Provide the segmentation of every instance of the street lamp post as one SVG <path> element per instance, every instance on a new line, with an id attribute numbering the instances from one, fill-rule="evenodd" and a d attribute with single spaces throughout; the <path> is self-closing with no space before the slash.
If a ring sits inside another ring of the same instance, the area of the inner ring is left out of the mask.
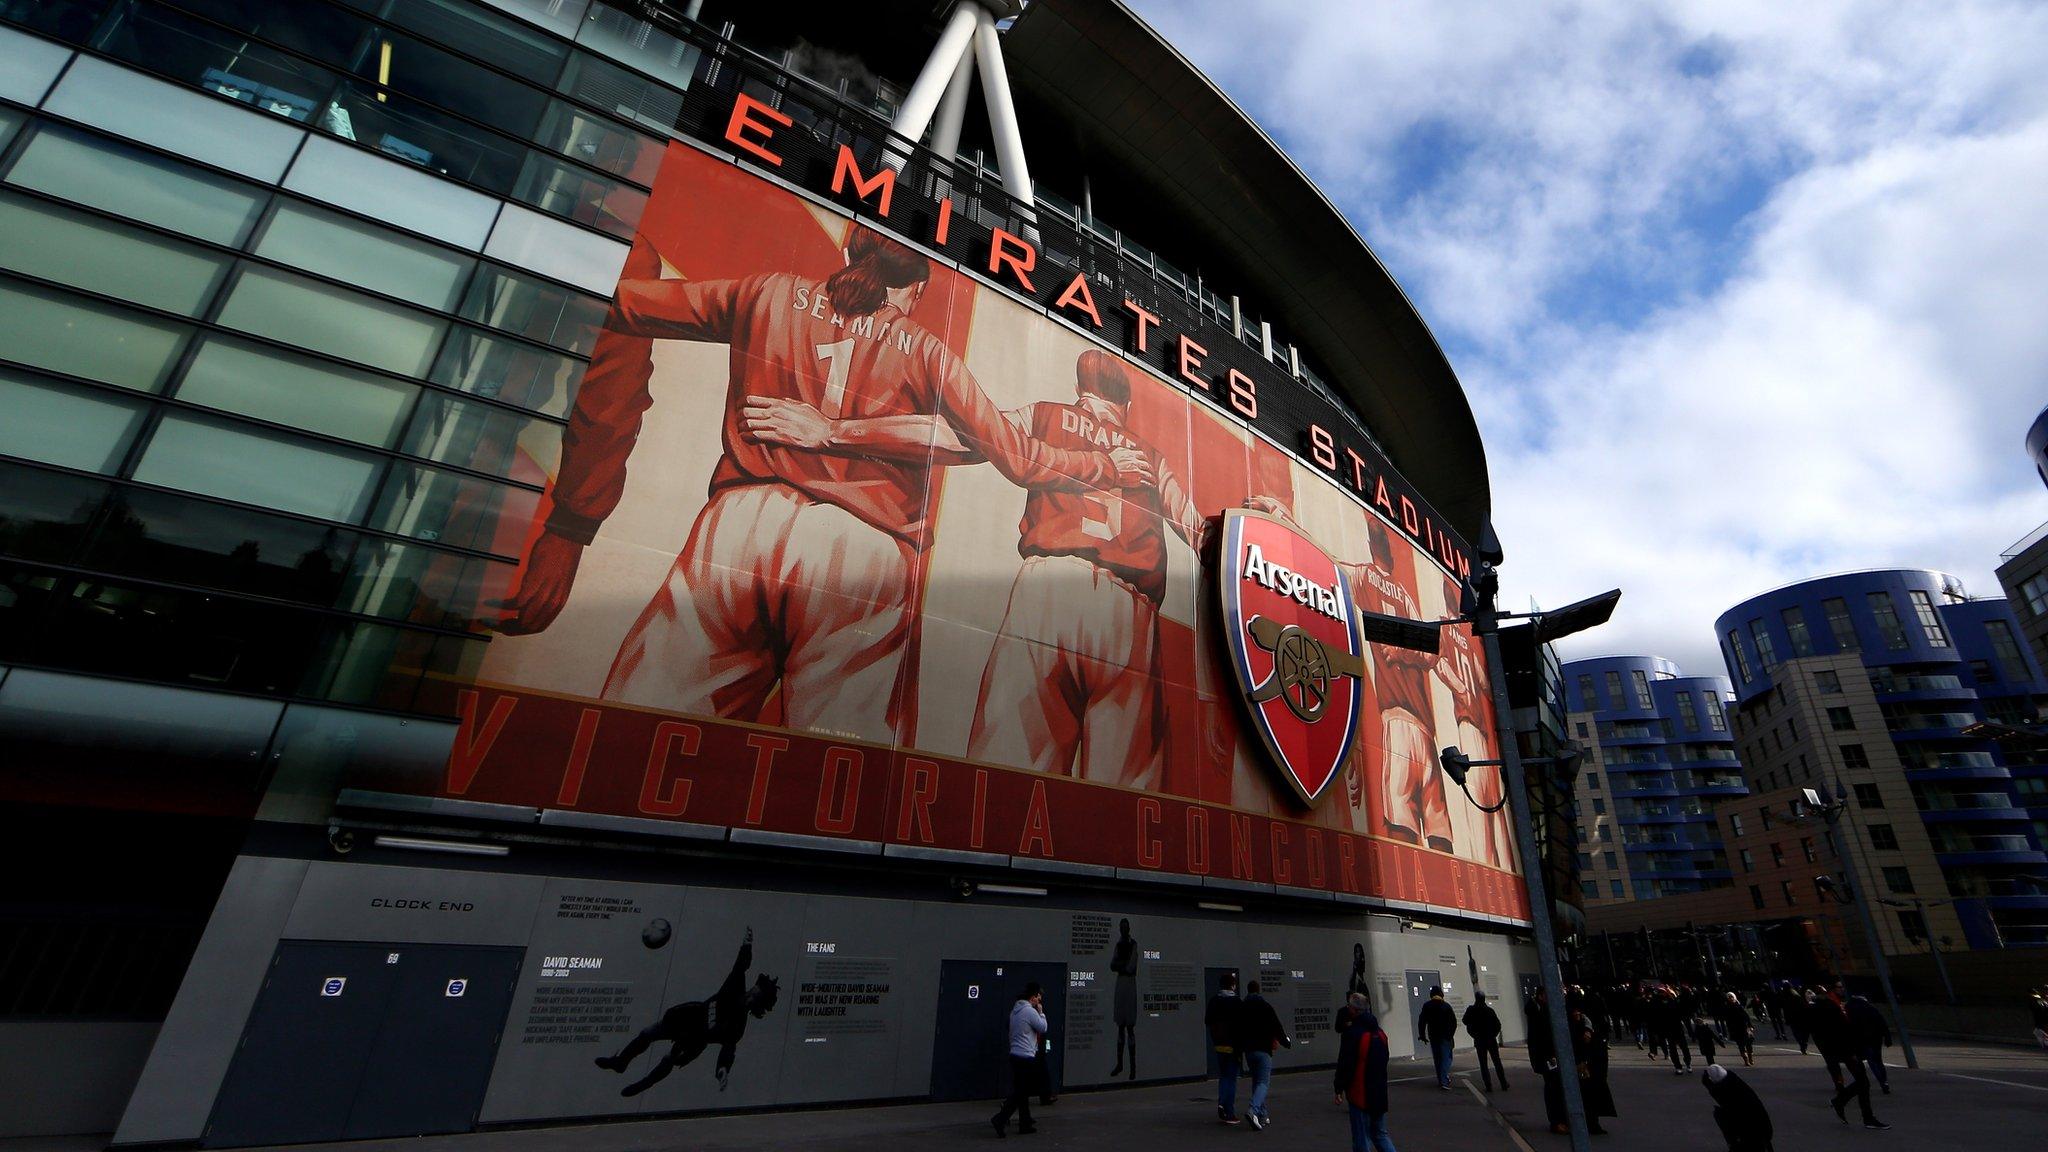
<path id="1" fill-rule="evenodd" d="M 1917 1057 L 1891 979 L 1882 941 L 1856 873 L 1854 849 L 1855 832 L 1852 824 L 1843 824 L 1849 795 L 1837 780 L 1832 797 L 1809 787 L 1804 790 L 1808 804 L 1820 813 L 1831 829 L 1842 825 L 1836 844 L 1844 867 L 1844 883 L 1848 890 L 1846 898 L 1837 891 L 1836 900 L 1854 903 L 1860 915 L 1880 982 L 1898 1029 L 1902 1052 L 1909 1068 L 1918 1069 Z"/>
<path id="2" fill-rule="evenodd" d="M 1928 923 L 1925 911 L 1930 902 L 1915 896 L 1909 902 L 1880 897 L 1880 902 L 1888 906 L 1897 907 L 1911 906 L 1919 916 L 1938 975 L 1943 985 L 1948 1005 L 1955 1006 L 1957 999 L 1941 951 L 1938 940 Z M 1931 903 L 1941 905 L 1953 904 L 1951 900 L 1939 900 Z"/>

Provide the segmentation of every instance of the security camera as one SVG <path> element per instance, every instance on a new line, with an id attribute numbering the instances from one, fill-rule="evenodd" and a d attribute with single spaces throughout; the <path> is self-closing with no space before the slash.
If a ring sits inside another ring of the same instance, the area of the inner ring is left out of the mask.
<path id="1" fill-rule="evenodd" d="M 330 825 L 328 832 L 328 839 L 330 846 L 337 855 L 346 855 L 351 852 L 355 844 L 355 837 L 353 831 L 338 826 Z"/>
<path id="2" fill-rule="evenodd" d="M 955 877 L 951 883 L 954 893 L 961 899 L 973 898 L 978 888 L 973 881 L 963 877 Z"/>

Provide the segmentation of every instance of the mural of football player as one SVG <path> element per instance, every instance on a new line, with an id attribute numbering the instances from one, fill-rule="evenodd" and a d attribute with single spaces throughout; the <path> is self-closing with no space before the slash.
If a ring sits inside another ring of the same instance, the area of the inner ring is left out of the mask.
<path id="1" fill-rule="evenodd" d="M 636 240 L 570 417 L 545 530 L 535 539 L 501 630 L 515 635 L 546 629 L 567 601 L 580 556 L 623 493 L 626 465 L 651 399 L 653 338 L 727 344 L 730 365 L 718 460 L 702 507 L 672 568 L 622 643 L 601 691 L 607 700 L 754 721 L 778 692 L 784 723 L 882 743 L 902 737 L 913 711 L 903 665 L 913 631 L 912 591 L 926 534 L 929 453 L 877 454 L 844 429 L 844 417 L 886 427 L 890 417 L 928 428 L 935 416 L 965 445 L 1019 486 L 1081 482 L 1112 489 L 1149 480 L 1137 452 L 1059 451 L 1030 438 L 999 412 L 951 348 L 910 316 L 933 275 L 928 259 L 872 230 L 855 225 L 844 250 L 845 266 L 821 280 L 783 271 L 705 282 L 663 278 L 659 256 L 645 237 Z"/>
<path id="2" fill-rule="evenodd" d="M 1457 746 L 1476 758 L 1494 758 L 1492 691 L 1478 641 L 1468 626 L 1447 626 L 1441 629 L 1443 652 L 1436 666 L 1437 676 L 1449 692 L 1457 724 Z M 1482 809 L 1478 814 L 1482 822 L 1484 862 L 1500 869 L 1512 867 L 1512 833 L 1506 808 L 1491 813 L 1483 810 L 1500 804 L 1505 793 L 1501 767 L 1475 765 L 1468 776 L 1468 790 L 1474 802 Z M 1458 583 L 1446 578 L 1443 585 L 1447 613 L 1454 616 L 1461 597 Z"/>
<path id="3" fill-rule="evenodd" d="M 621 1096 L 634 1097 L 646 1091 L 674 1070 L 692 1062 L 714 1043 L 720 1047 L 713 1074 L 722 1092 L 728 1087 L 737 1045 L 745 1033 L 748 1018 L 762 1019 L 774 1008 L 779 996 L 779 981 L 763 973 L 749 986 L 746 979 L 753 959 L 753 932 L 749 928 L 732 968 L 718 990 L 707 999 L 683 1002 L 667 1009 L 657 1021 L 643 1029 L 615 1055 L 595 1058 L 595 1065 L 610 1072 L 624 1073 L 637 1058 L 656 1043 L 666 1041 L 671 1047 L 645 1076 L 621 1089 Z"/>

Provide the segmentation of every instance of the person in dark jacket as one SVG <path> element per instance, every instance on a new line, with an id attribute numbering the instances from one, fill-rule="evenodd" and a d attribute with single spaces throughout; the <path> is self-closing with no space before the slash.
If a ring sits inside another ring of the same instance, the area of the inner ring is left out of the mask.
<path id="1" fill-rule="evenodd" d="M 1352 991 L 1347 995 L 1345 1004 L 1339 1008 L 1335 1016 L 1334 1033 L 1341 1038 L 1358 1018 L 1369 1010 L 1370 1001 L 1366 993 L 1359 991 Z"/>
<path id="2" fill-rule="evenodd" d="M 1652 1007 L 1653 1030 L 1661 1039 L 1675 1073 L 1689 1071 L 1692 1065 L 1692 1054 L 1687 1036 L 1689 1017 L 1684 1011 L 1677 992 L 1667 988 L 1660 992 Z"/>
<path id="3" fill-rule="evenodd" d="M 1889 1023 L 1881 1012 L 1862 994 L 1851 996 L 1845 1006 L 1847 1016 L 1857 1048 L 1858 1055 L 1880 1086 L 1882 1094 L 1890 1094 L 1888 1075 L 1884 1061 L 1884 1049 L 1892 1045 L 1892 1035 Z"/>
<path id="4" fill-rule="evenodd" d="M 1714 1064 L 1716 1051 L 1720 1039 L 1715 1029 L 1703 1015 L 1692 1020 L 1692 1037 L 1698 1048 L 1702 1064 Z"/>
<path id="5" fill-rule="evenodd" d="M 2030 998 L 2029 1007 L 2031 1025 L 2035 1039 L 2043 1049 L 2048 1049 L 2048 986 L 2035 990 Z"/>
<path id="6" fill-rule="evenodd" d="M 1786 1020 L 1802 1055 L 1807 1054 L 1812 1038 L 1812 1028 L 1815 1016 L 1815 998 L 1810 989 L 1803 992 L 1794 992 L 1786 1002 L 1785 1007 Z"/>
<path id="7" fill-rule="evenodd" d="M 1764 1001 L 1773 1030 L 1775 1039 L 1781 1041 L 1786 1038 L 1786 1029 L 1787 1009 L 1789 993 L 1785 988 L 1768 988 L 1765 993 Z"/>
<path id="8" fill-rule="evenodd" d="M 1473 1004 L 1463 1013 L 1462 1024 L 1474 1041 L 1477 1059 L 1487 1092 L 1493 1091 L 1493 1074 L 1497 1072 L 1502 1091 L 1508 1089 L 1508 1082 L 1500 1056 L 1500 1037 L 1502 1026 L 1496 1011 L 1488 1004 L 1484 992 L 1477 992 Z M 1489 1057 L 1492 1062 L 1492 1071 L 1488 1067 Z"/>
<path id="9" fill-rule="evenodd" d="M 1703 1075 L 1703 1082 L 1714 1102 L 1713 1117 L 1731 1152 L 1772 1152 L 1773 1128 L 1768 1111 L 1755 1091 L 1737 1074 L 1717 1064 L 1709 1064 Z"/>
<path id="10" fill-rule="evenodd" d="M 1875 1116 L 1870 1101 L 1869 1079 L 1863 1067 L 1846 1007 L 1843 986 L 1838 982 L 1826 998 L 1818 999 L 1810 1005 L 1811 1034 L 1832 1078 L 1838 1087 L 1830 1103 L 1840 1119 L 1847 1123 L 1846 1106 L 1852 1099 L 1858 1103 L 1864 1127 L 1881 1131 L 1890 1127 Z M 1846 1084 L 1843 1077 L 1845 1071 L 1848 1077 Z"/>
<path id="11" fill-rule="evenodd" d="M 1553 1134 L 1568 1134 L 1567 1112 L 1562 1085 L 1560 1063 L 1557 1059 L 1548 1016 L 1549 1012 L 1546 994 L 1540 988 L 1524 1008 L 1528 1031 L 1527 1046 L 1532 1067 L 1543 1079 L 1546 1116 Z"/>
<path id="12" fill-rule="evenodd" d="M 1397 1152 L 1386 1127 L 1386 1115 L 1389 1107 L 1388 1070 L 1390 1043 L 1377 1018 L 1368 1008 L 1355 1021 L 1340 1041 L 1334 1085 L 1337 1102 L 1348 1107 L 1353 1152 Z"/>
<path id="13" fill-rule="evenodd" d="M 1244 1056 L 1252 1075 L 1253 1085 L 1247 1116 L 1254 1129 L 1263 1130 L 1271 1121 L 1265 1106 L 1270 1086 L 1273 1053 L 1280 1047 L 1291 1047 L 1291 1038 L 1286 1033 L 1273 1006 L 1262 997 L 1259 981 L 1253 980 L 1246 985 L 1247 994 L 1239 1006 L 1236 1021 L 1235 1050 Z"/>
<path id="14" fill-rule="evenodd" d="M 1430 988 L 1430 997 L 1421 1010 L 1418 1020 L 1418 1044 L 1427 1044 L 1432 1056 L 1439 1089 L 1446 1091 L 1452 1090 L 1451 1077 L 1457 1020 L 1455 1013 L 1446 1000 L 1441 985 Z"/>
<path id="15" fill-rule="evenodd" d="M 1598 1036 L 1590 1021 L 1583 1013 L 1574 1011 L 1570 1019 L 1576 1075 L 1579 1079 L 1582 1102 L 1590 1134 L 1603 1135 L 1607 1132 L 1600 1122 L 1602 1117 L 1616 1117 L 1618 1113 L 1608 1080 L 1609 1050 L 1606 1041 Z"/>
<path id="16" fill-rule="evenodd" d="M 1729 1040 L 1737 1049 L 1745 1066 L 1754 1066 L 1755 1018 L 1745 1008 L 1737 992 L 1728 992 L 1720 1009 L 1720 1020 Z"/>
<path id="17" fill-rule="evenodd" d="M 1218 1078 L 1218 1121 L 1231 1126 L 1240 1123 L 1235 1104 L 1240 1067 L 1240 1058 L 1236 1049 L 1237 1017 L 1242 1004 L 1237 994 L 1238 977 L 1234 972 L 1227 972 L 1221 977 L 1217 991 L 1206 1004 L 1204 1023 L 1216 1063 Z"/>

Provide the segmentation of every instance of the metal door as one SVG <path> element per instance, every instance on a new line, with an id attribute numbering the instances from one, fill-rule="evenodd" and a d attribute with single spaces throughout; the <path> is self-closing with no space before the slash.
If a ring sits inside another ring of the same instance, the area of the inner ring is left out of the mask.
<path id="1" fill-rule="evenodd" d="M 483 1099 L 522 960 L 521 948 L 411 946 L 403 948 L 383 1028 L 379 1032 L 349 1116 L 345 1138 L 357 1139 L 471 1131 Z"/>
<path id="2" fill-rule="evenodd" d="M 1441 976 L 1439 971 L 1408 969 L 1405 974 L 1410 1025 L 1409 1034 L 1411 1038 L 1420 1036 L 1420 1018 L 1423 1006 L 1429 1001 L 1430 989 L 1441 985 Z M 1418 1040 L 1415 1048 L 1418 1054 L 1426 1050 Z"/>
<path id="3" fill-rule="evenodd" d="M 1050 1084 L 1059 1084 L 1064 1039 L 1066 970 L 1061 963 L 943 960 L 934 1033 L 930 1095 L 937 1101 L 1001 1098 L 1008 1092 L 1008 1028 L 1010 1011 L 1026 983 L 1034 981 L 1041 985 L 1052 1044 L 1049 1072 Z"/>

